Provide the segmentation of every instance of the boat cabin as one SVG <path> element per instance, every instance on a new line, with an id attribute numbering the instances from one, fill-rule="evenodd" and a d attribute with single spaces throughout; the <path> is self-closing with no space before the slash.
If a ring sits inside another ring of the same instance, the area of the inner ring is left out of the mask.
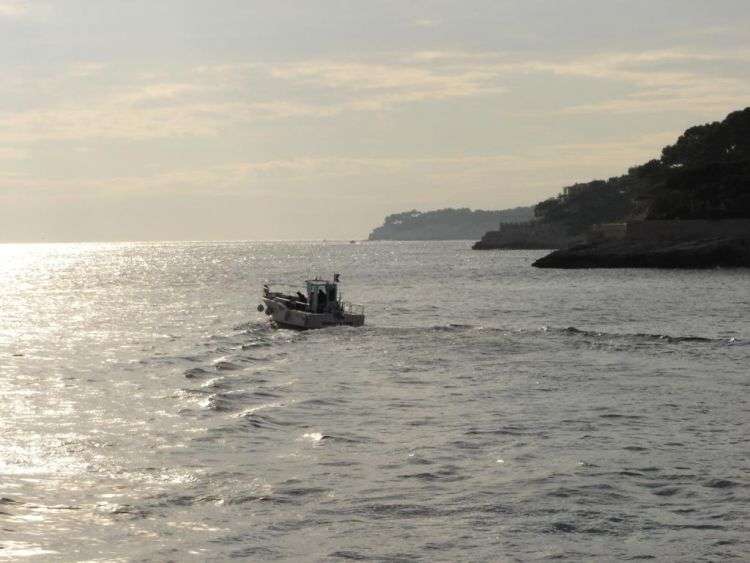
<path id="1" fill-rule="evenodd" d="M 331 312 L 339 308 L 337 286 L 335 282 L 315 279 L 306 281 L 306 286 L 308 305 L 308 311 L 315 313 L 320 313 Z"/>

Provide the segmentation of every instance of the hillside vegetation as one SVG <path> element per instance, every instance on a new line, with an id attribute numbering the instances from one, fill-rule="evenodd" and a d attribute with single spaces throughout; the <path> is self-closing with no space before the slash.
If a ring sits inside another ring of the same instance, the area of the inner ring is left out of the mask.
<path id="1" fill-rule="evenodd" d="M 674 144 L 664 148 L 659 158 L 629 169 L 627 174 L 609 179 L 577 184 L 565 188 L 561 194 L 536 205 L 534 211 L 536 220 L 564 225 L 571 234 L 582 233 L 593 224 L 631 219 L 709 219 L 750 218 L 750 107 L 728 115 L 723 121 L 692 127 L 685 131 Z"/>

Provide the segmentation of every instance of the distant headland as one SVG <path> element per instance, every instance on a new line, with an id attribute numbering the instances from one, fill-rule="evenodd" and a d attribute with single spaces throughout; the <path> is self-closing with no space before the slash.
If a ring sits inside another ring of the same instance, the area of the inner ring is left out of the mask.
<path id="1" fill-rule="evenodd" d="M 642 267 L 697 268 L 750 266 L 750 108 L 730 113 L 723 121 L 692 127 L 685 131 L 674 144 L 664 148 L 659 158 L 631 168 L 622 176 L 568 186 L 557 196 L 541 202 L 534 207 L 534 218 L 525 224 L 505 225 L 488 232 L 474 245 L 474 249 L 541 248 L 560 249 L 534 263 L 538 267 Z"/>
<path id="2" fill-rule="evenodd" d="M 369 236 L 369 240 L 474 240 L 490 229 L 496 228 L 498 224 L 526 222 L 533 219 L 533 207 L 518 207 L 511 209 L 494 211 L 490 210 L 473 210 L 466 208 L 456 209 L 450 208 L 424 212 L 414 210 L 393 214 L 386 217 L 383 225 L 373 230 Z"/>

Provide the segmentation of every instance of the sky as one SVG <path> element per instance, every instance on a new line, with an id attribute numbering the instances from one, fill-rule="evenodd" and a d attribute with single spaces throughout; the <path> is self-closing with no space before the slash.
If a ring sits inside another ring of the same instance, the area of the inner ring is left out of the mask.
<path id="1" fill-rule="evenodd" d="M 535 204 L 574 182 L 615 176 L 656 156 L 688 126 L 722 119 L 730 112 L 750 105 L 750 2 L 746 0 L 432 0 L 274 0 L 0 0 L 0 242 L 161 240 L 362 239 L 391 212 L 459 207 L 498 209 Z"/>

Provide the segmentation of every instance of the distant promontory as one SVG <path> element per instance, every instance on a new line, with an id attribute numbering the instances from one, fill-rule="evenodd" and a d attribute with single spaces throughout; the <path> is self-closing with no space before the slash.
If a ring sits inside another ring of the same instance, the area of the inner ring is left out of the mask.
<path id="1" fill-rule="evenodd" d="M 466 208 L 455 209 L 451 208 L 423 212 L 414 210 L 393 214 L 386 217 L 383 225 L 373 230 L 369 236 L 369 240 L 474 240 L 482 236 L 486 231 L 497 228 L 498 224 L 527 222 L 533 218 L 533 207 L 518 207 L 505 210 L 473 210 Z"/>

